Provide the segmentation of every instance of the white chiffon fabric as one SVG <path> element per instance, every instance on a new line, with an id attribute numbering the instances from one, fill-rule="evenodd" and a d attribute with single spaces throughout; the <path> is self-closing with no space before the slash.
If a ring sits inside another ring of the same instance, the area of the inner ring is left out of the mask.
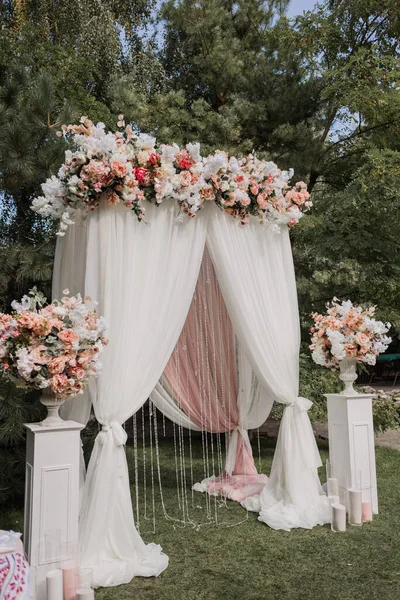
<path id="1" fill-rule="evenodd" d="M 278 234 L 254 221 L 243 227 L 215 207 L 209 221 L 207 244 L 234 329 L 257 377 L 270 399 L 287 405 L 281 424 L 270 478 L 259 497 L 252 497 L 242 502 L 246 509 L 260 511 L 259 519 L 276 529 L 289 530 L 294 527 L 310 527 L 329 522 L 329 506 L 320 484 L 317 470 L 321 462 L 307 411 L 311 405 L 310 401 L 298 397 L 300 329 L 294 270 L 288 230 L 283 226 Z"/>
<path id="2" fill-rule="evenodd" d="M 87 253 L 87 227 L 88 221 L 82 218 L 80 211 L 77 211 L 75 218 L 75 225 L 68 228 L 65 236 L 58 238 L 55 256 L 52 286 L 52 299 L 60 299 L 64 294 L 64 290 L 68 289 L 71 295 L 76 295 L 78 292 L 85 296 L 85 284 Z M 60 414 L 64 420 L 72 420 L 86 425 L 89 419 L 91 410 L 91 402 L 88 389 L 83 395 L 70 399 L 60 407 Z M 81 467 L 81 477 L 85 472 L 85 468 L 82 454 Z"/>
<path id="3" fill-rule="evenodd" d="M 99 301 L 98 311 L 107 319 L 109 343 L 102 358 L 104 367 L 99 379 L 91 384 L 90 389 L 95 415 L 103 428 L 96 439 L 89 465 L 84 489 L 80 521 L 80 539 L 81 565 L 93 568 L 95 586 L 113 586 L 128 582 L 136 575 L 149 576 L 158 575 L 167 567 L 168 559 L 157 544 L 145 544 L 135 529 L 133 515 L 125 450 L 126 435 L 122 424 L 143 405 L 161 375 L 181 332 L 195 288 L 204 249 L 208 216 L 178 224 L 175 220 L 176 209 L 173 204 L 166 204 L 159 207 L 149 204 L 146 215 L 149 225 L 140 222 L 123 207 L 104 206 L 90 214 L 86 224 L 85 241 L 76 242 L 86 246 L 86 254 L 79 256 L 75 253 L 74 260 L 86 261 L 84 293 Z"/>

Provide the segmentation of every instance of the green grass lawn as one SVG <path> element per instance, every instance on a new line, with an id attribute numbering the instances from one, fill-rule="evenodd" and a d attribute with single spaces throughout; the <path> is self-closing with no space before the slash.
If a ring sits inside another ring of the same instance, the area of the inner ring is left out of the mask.
<path id="1" fill-rule="evenodd" d="M 400 600 L 400 452 L 385 448 L 377 448 L 377 459 L 380 513 L 372 523 L 357 527 L 349 527 L 345 534 L 332 533 L 329 526 L 317 527 L 312 530 L 274 531 L 258 521 L 255 513 L 248 514 L 238 505 L 232 502 L 211 504 L 212 512 L 216 512 L 219 521 L 230 525 L 207 524 L 205 498 L 202 494 L 195 494 L 193 507 L 190 491 L 188 495 L 190 517 L 201 527 L 185 526 L 164 518 L 157 484 L 155 488 L 156 530 L 153 534 L 151 479 L 151 470 L 147 451 L 147 521 L 144 517 L 144 498 L 142 486 L 140 494 L 140 529 L 145 541 L 159 543 L 170 558 L 169 568 L 157 579 L 135 578 L 131 584 L 97 591 L 96 600 L 142 599 L 147 600 L 300 600 L 304 599 L 317 600 Z M 162 439 L 160 450 L 164 501 L 170 515 L 180 517 L 176 508 L 177 496 L 173 442 Z M 0 527 L 22 530 L 22 512 L 9 510 L 1 515 Z M 269 440 L 260 440 L 264 472 L 268 474 L 273 454 L 273 443 Z M 194 445 L 194 478 L 199 481 L 203 474 L 201 442 L 197 441 Z M 132 469 L 131 478 L 134 484 L 134 455 L 132 447 L 128 447 L 128 459 Z M 143 486 L 142 457 L 139 455 L 140 481 Z M 327 446 L 321 445 L 323 460 L 327 455 Z M 133 484 L 132 495 L 136 504 Z"/>

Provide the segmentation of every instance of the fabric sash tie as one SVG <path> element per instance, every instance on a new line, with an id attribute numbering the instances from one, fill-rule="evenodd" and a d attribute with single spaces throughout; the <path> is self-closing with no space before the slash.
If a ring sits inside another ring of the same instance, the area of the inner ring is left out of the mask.
<path id="1" fill-rule="evenodd" d="M 320 467 L 322 464 L 311 423 L 307 413 L 313 404 L 309 399 L 299 396 L 295 401 L 288 404 L 284 412 L 281 424 L 281 429 L 283 421 L 289 420 L 285 429 L 288 432 L 296 432 L 297 445 L 294 451 L 300 450 L 303 456 L 303 463 L 309 468 L 314 469 Z"/>
<path id="2" fill-rule="evenodd" d="M 241 435 L 243 439 L 245 444 L 248 448 L 251 453 L 252 451 L 251 446 L 247 430 L 239 423 L 231 432 L 225 466 L 225 471 L 228 475 L 232 475 L 236 463 L 237 451 L 239 435 Z"/>
<path id="3" fill-rule="evenodd" d="M 102 444 L 104 443 L 108 434 L 111 433 L 114 441 L 117 446 L 122 446 L 126 444 L 127 438 L 127 434 L 126 432 L 120 423 L 116 421 L 112 421 L 109 425 L 102 425 L 102 430 L 98 433 L 99 440 Z"/>

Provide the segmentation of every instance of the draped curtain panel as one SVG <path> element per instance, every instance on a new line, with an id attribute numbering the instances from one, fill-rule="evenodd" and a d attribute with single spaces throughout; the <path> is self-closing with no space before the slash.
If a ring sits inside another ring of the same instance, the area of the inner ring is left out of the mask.
<path id="1" fill-rule="evenodd" d="M 168 402 L 169 406 L 176 401 L 179 408 L 172 420 L 182 425 L 182 411 L 191 422 L 200 429 L 213 433 L 232 432 L 229 441 L 225 471 L 217 477 L 213 476 L 194 486 L 194 490 L 207 492 L 212 494 L 219 493 L 237 501 L 261 491 L 267 479 L 265 475 L 259 475 L 255 466 L 248 434 L 243 425 L 248 411 L 244 410 L 252 393 L 251 386 L 253 382 L 251 378 L 246 393 L 239 396 L 237 370 L 238 372 L 236 341 L 231 322 L 215 273 L 208 251 L 205 250 L 195 293 L 184 327 L 177 344 L 164 372 L 164 378 L 167 385 L 160 385 L 159 393 L 152 396 L 153 402 L 163 411 L 163 405 L 159 403 L 159 395 L 165 400 L 169 389 L 171 393 Z"/>
<path id="2" fill-rule="evenodd" d="M 86 255 L 74 259 L 86 261 L 84 290 L 86 294 L 99 301 L 98 311 L 107 319 L 109 343 L 102 358 L 103 370 L 98 380 L 91 385 L 90 391 L 96 418 L 103 427 L 96 439 L 89 465 L 83 493 L 80 527 L 81 565 L 93 567 L 95 586 L 110 586 L 128 582 L 136 575 L 158 575 L 167 567 L 168 559 L 155 544 L 145 545 L 135 529 L 131 501 L 128 472 L 124 447 L 126 435 L 121 425 L 144 404 L 164 370 L 182 329 L 193 295 L 203 255 L 208 218 L 206 213 L 201 218 L 181 223 L 175 221 L 176 209 L 172 203 L 158 207 L 150 204 L 145 215 L 149 225 L 140 222 L 123 207 L 105 206 L 89 215 L 86 225 Z"/>
<path id="3" fill-rule="evenodd" d="M 55 256 L 52 286 L 52 299 L 59 299 L 64 295 L 63 291 L 68 289 L 71 295 L 76 295 L 78 292 L 85 296 L 85 284 L 87 253 L 87 228 L 88 220 L 83 220 L 80 211 L 77 212 L 74 226 L 68 228 L 65 236 L 58 238 Z M 90 417 L 91 405 L 89 390 L 85 390 L 85 395 L 70 399 L 60 407 L 60 413 L 63 419 L 69 420 L 73 420 L 86 425 Z M 81 476 L 84 476 L 85 470 L 84 462 L 82 453 L 81 462 Z"/>
<path id="4" fill-rule="evenodd" d="M 307 410 L 312 405 L 309 401 L 298 397 L 300 329 L 293 261 L 287 227 L 282 227 L 278 234 L 255 222 L 241 228 L 236 221 L 229 218 L 215 207 L 210 218 L 207 239 L 207 244 L 235 332 L 259 381 L 264 387 L 269 397 L 286 405 L 280 429 L 270 477 L 259 497 L 246 499 L 243 504 L 248 509 L 259 509 L 259 518 L 273 528 L 289 530 L 293 527 L 311 527 L 330 521 L 328 501 L 321 488 L 317 470 L 321 463 Z"/>

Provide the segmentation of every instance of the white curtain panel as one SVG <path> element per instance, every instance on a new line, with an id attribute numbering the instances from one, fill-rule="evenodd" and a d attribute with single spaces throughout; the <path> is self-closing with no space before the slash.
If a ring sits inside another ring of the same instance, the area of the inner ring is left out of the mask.
<path id="1" fill-rule="evenodd" d="M 53 273 L 52 294 L 52 299 L 59 299 L 64 295 L 63 291 L 68 289 L 71 295 L 75 295 L 80 292 L 84 297 L 85 293 L 86 259 L 87 255 L 87 220 L 82 218 L 80 211 L 76 212 L 75 225 L 68 228 L 66 235 L 62 237 L 58 237 L 57 241 Z M 88 390 L 83 395 L 69 400 L 62 405 L 60 409 L 60 414 L 64 420 L 72 420 L 86 425 L 90 417 L 91 403 Z M 85 469 L 82 454 L 81 463 L 81 475 L 84 475 Z"/>
<path id="2" fill-rule="evenodd" d="M 258 428 L 265 422 L 269 415 L 273 405 L 273 398 L 259 382 L 255 375 L 250 362 L 247 357 L 245 351 L 236 336 L 236 349 L 238 380 L 238 396 L 237 403 L 239 414 L 239 426 L 231 433 L 226 460 L 225 472 L 231 474 L 235 464 L 236 450 L 239 435 L 242 435 L 246 443 L 251 447 L 248 434 L 248 430 Z"/>
<path id="3" fill-rule="evenodd" d="M 129 582 L 134 575 L 150 576 L 159 574 L 167 567 L 168 559 L 159 546 L 154 544 L 145 545 L 135 528 L 134 523 L 125 450 L 126 435 L 122 424 L 144 404 L 160 377 L 176 343 L 183 326 L 196 284 L 204 249 L 208 214 L 202 214 L 200 218 L 176 223 L 176 207 L 170 202 L 159 207 L 148 205 L 146 211 L 146 223 L 141 223 L 123 207 L 105 206 L 89 214 L 87 228 L 87 260 L 84 292 L 99 301 L 98 311 L 107 319 L 109 344 L 104 352 L 103 361 L 104 368 L 98 380 L 91 385 L 91 396 L 96 417 L 103 429 L 97 437 L 89 464 L 84 490 L 80 522 L 81 565 L 94 568 L 94 586 L 111 586 Z"/>
<path id="4" fill-rule="evenodd" d="M 294 270 L 288 230 L 282 226 L 280 233 L 276 233 L 258 223 L 256 219 L 244 227 L 214 207 L 209 222 L 207 244 L 235 331 L 257 377 L 269 398 L 287 405 L 281 424 L 270 478 L 259 498 L 250 498 L 242 504 L 247 508 L 260 511 L 259 518 L 273 528 L 289 530 L 294 527 L 312 527 L 329 521 L 329 505 L 320 485 L 317 469 L 322 465 L 307 412 L 312 403 L 298 397 L 300 330 Z"/>

